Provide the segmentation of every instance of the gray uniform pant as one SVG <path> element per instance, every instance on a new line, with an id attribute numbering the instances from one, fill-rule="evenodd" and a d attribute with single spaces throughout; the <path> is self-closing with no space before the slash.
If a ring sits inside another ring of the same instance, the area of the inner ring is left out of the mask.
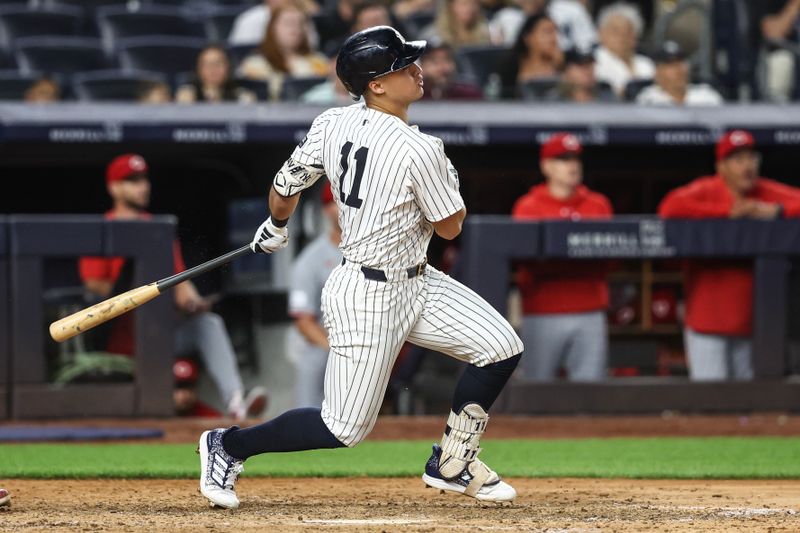
<path id="1" fill-rule="evenodd" d="M 295 407 L 313 407 L 320 408 L 323 400 L 324 377 L 328 358 L 328 351 L 307 341 L 295 327 L 289 333 L 289 358 L 295 370 L 294 395 Z"/>
<path id="2" fill-rule="evenodd" d="M 537 380 L 552 380 L 557 378 L 560 367 L 565 367 L 569 381 L 596 381 L 604 379 L 607 374 L 607 363 L 608 339 L 606 315 L 602 310 L 584 313 L 525 315 L 522 324 L 522 339 L 526 349 L 520 364 L 526 378 Z"/>
<path id="3" fill-rule="evenodd" d="M 687 327 L 684 330 L 685 347 L 686 345 L 690 379 L 698 381 L 748 380 L 753 379 L 752 358 L 752 340 L 748 337 L 740 337 L 699 333 Z"/>
<path id="4" fill-rule="evenodd" d="M 225 405 L 228 405 L 235 393 L 243 393 L 244 389 L 238 368 L 236 356 L 224 323 L 221 317 L 214 313 L 206 312 L 184 318 L 179 322 L 176 332 L 174 348 L 176 355 L 180 356 L 193 352 L 197 352 L 204 367 L 214 382 Z"/>

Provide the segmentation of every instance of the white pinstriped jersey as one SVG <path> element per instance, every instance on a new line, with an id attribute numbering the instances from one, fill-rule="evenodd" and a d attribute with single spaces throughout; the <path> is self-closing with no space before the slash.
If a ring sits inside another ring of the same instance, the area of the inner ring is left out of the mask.
<path id="1" fill-rule="evenodd" d="M 289 168 L 298 171 L 278 174 L 273 185 L 280 195 L 290 196 L 310 186 L 323 175 L 328 175 L 334 198 L 340 210 L 339 220 L 342 231 L 341 250 L 346 260 L 374 268 L 389 269 L 406 268 L 423 262 L 433 231 L 432 223 L 442 220 L 465 207 L 459 192 L 458 174 L 446 156 L 441 139 L 420 132 L 416 126 L 410 126 L 397 117 L 371 109 L 362 103 L 346 107 L 329 109 L 315 119 L 306 137 L 296 148 L 291 156 Z"/>

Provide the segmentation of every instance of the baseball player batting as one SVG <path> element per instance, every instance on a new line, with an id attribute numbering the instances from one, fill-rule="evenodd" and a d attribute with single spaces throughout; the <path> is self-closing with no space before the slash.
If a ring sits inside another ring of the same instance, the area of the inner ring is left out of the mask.
<path id="1" fill-rule="evenodd" d="M 469 364 L 455 387 L 452 407 L 440 445 L 435 444 L 422 476 L 426 485 L 488 501 L 511 501 L 517 492 L 478 458 L 481 438 L 488 421 L 487 413 L 518 363 L 524 346 L 507 321 L 473 291 L 426 264 L 426 249 L 434 232 L 448 240 L 458 236 L 466 211 L 459 190 L 458 174 L 445 154 L 442 140 L 425 134 L 407 123 L 408 106 L 423 96 L 423 74 L 417 63 L 427 44 L 423 41 L 407 42 L 393 27 L 377 26 L 352 35 L 343 45 L 338 56 L 337 75 L 354 98 L 364 96 L 364 103 L 328 110 L 315 119 L 308 133 L 276 175 L 269 195 L 270 216 L 258 229 L 252 244 L 254 251 L 274 252 L 286 246 L 288 238 L 287 221 L 297 206 L 301 192 L 326 175 L 340 211 L 342 263 L 333 270 L 324 287 L 321 304 L 330 347 L 325 376 L 323 407 L 294 409 L 266 423 L 246 429 L 235 427 L 206 431 L 200 436 L 198 449 L 201 459 L 200 491 L 214 505 L 234 509 L 240 504 L 234 486 L 247 458 L 261 453 L 355 446 L 366 437 L 375 424 L 393 364 L 405 340 L 454 357 Z"/>

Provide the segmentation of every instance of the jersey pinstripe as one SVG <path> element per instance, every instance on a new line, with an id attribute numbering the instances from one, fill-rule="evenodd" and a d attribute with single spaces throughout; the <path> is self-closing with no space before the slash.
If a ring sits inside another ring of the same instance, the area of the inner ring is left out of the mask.
<path id="1" fill-rule="evenodd" d="M 465 207 L 459 192 L 458 175 L 446 155 L 441 140 L 425 134 L 396 117 L 357 104 L 349 107 L 330 109 L 318 117 L 272 184 L 280 195 L 289 196 L 306 188 L 326 174 L 340 212 L 339 220 L 342 231 L 341 250 L 347 261 L 334 269 L 322 290 L 321 306 L 330 346 L 325 375 L 321 417 L 333 434 L 348 447 L 356 444 L 367 435 L 375 423 L 395 359 L 406 340 L 480 367 L 522 353 L 522 343 L 507 321 L 476 293 L 429 265 L 420 275 L 409 278 L 404 269 L 422 262 L 433 231 L 432 223 L 448 217 Z M 362 266 L 384 270 L 387 281 L 364 278 Z"/>
<path id="2" fill-rule="evenodd" d="M 422 262 L 433 232 L 432 223 L 448 217 L 464 207 L 459 191 L 458 174 L 445 154 L 442 140 L 423 133 L 394 116 L 371 109 L 362 103 L 326 111 L 314 121 L 306 137 L 293 152 L 290 160 L 302 166 L 311 176 L 303 172 L 291 174 L 274 186 L 280 194 L 289 195 L 310 186 L 322 175 L 327 175 L 340 212 L 340 225 L 343 231 L 340 248 L 346 260 L 376 268 L 392 269 L 409 267 Z"/>

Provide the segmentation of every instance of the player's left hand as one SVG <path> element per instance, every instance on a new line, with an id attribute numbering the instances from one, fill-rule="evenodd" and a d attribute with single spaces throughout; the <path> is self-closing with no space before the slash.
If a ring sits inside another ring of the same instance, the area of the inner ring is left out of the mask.
<path id="1" fill-rule="evenodd" d="M 268 253 L 272 253 L 287 246 L 288 242 L 288 227 L 278 227 L 274 225 L 270 217 L 257 229 L 253 240 L 251 244 L 251 249 L 255 252 Z"/>

